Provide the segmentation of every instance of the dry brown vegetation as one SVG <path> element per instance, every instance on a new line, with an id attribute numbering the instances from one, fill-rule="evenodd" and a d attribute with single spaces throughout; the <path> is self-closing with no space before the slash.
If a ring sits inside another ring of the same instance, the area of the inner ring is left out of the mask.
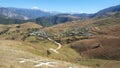
<path id="1" fill-rule="evenodd" d="M 82 27 L 87 24 L 89 24 L 90 21 L 86 20 L 81 20 L 83 21 L 74 21 L 61 24 L 60 24 L 53 26 L 44 28 L 45 31 L 53 33 L 59 33 L 65 30 L 66 30 L 77 27 Z"/>
<path id="2" fill-rule="evenodd" d="M 20 63 L 18 62 L 22 59 L 21 58 L 33 60 L 40 60 L 46 62 L 44 61 L 48 61 L 57 62 L 57 63 L 54 68 L 62 68 L 60 67 L 65 68 L 67 68 L 71 66 L 77 66 L 79 68 L 79 67 L 82 68 L 91 68 L 86 66 L 81 65 L 77 65 L 73 63 L 65 62 L 51 59 L 39 56 L 34 54 L 29 51 L 26 50 L 30 50 L 33 51 L 35 50 L 33 46 L 30 46 L 30 42 L 28 45 L 27 41 L 25 45 L 25 42 L 16 41 L 6 40 L 0 40 L 0 51 L 1 49 L 0 54 L 0 62 L 1 60 L 0 64 L 0 68 L 37 68 L 33 65 L 35 65 L 38 63 L 29 62 L 29 61 L 24 63 Z M 49 67 L 44 66 L 39 68 L 52 68 L 48 66 Z"/>
<path id="3" fill-rule="evenodd" d="M 83 57 L 95 58 L 108 59 L 113 59 L 120 60 L 119 55 L 120 57 L 120 46 L 118 45 L 120 45 L 119 41 L 120 39 L 110 39 L 102 38 L 99 38 L 95 39 L 90 39 L 86 40 L 78 41 L 70 45 L 72 45 L 72 48 L 76 49 Z"/>
<path id="4" fill-rule="evenodd" d="M 96 58 L 109 59 L 113 59 L 120 60 L 120 41 L 119 43 L 120 39 L 120 24 L 118 24 L 114 23 L 116 24 L 111 24 L 99 26 L 96 26 L 92 27 L 90 31 L 88 32 L 95 34 L 94 36 L 88 37 L 90 38 L 86 40 L 82 40 L 75 42 L 74 42 L 70 44 L 72 47 L 72 48 L 76 49 L 79 53 L 86 57 L 92 58 Z"/>
<path id="5" fill-rule="evenodd" d="M 38 28 L 42 29 L 41 28 L 40 26 L 35 24 L 35 26 L 30 23 L 23 23 L 25 24 L 8 25 L 9 29 L 8 31 L 0 35 L 0 51 L 1 49 L 0 54 L 0 68 L 35 68 L 35 66 L 33 66 L 37 63 L 28 62 L 21 64 L 19 62 L 21 58 L 30 59 L 32 59 L 37 60 L 35 59 L 42 60 L 43 62 L 47 61 L 51 61 L 59 63 L 53 68 L 59 68 L 64 67 L 62 68 L 67 68 L 71 66 L 77 66 L 79 68 L 79 67 L 84 68 L 88 68 L 90 67 L 80 65 L 80 66 L 76 64 L 72 63 L 68 63 L 71 62 L 76 62 L 76 58 L 79 58 L 79 54 L 69 47 L 64 47 L 63 49 L 59 50 L 60 52 L 59 57 L 58 54 L 56 54 L 52 52 L 51 51 L 51 55 L 47 56 L 47 52 L 46 51 L 50 48 L 55 48 L 58 46 L 54 44 L 55 43 L 49 41 L 45 39 L 39 39 L 39 40 L 34 36 L 29 36 L 25 38 L 27 39 L 23 40 L 25 41 L 21 40 L 24 36 L 28 35 L 28 29 Z M 40 67 L 43 68 L 49 68 L 51 67 L 42 66 L 44 67 Z M 72 55 L 70 54 L 74 54 L 74 58 Z M 70 61 L 68 62 L 63 62 L 65 61 Z M 51 58 L 53 59 L 48 59 Z M 57 61 L 60 60 L 62 61 Z M 28 24 L 28 28 L 27 26 Z M 32 26 L 34 27 L 31 27 Z M 68 53 L 69 52 L 71 53 Z M 54 59 L 56 60 L 53 60 Z"/>

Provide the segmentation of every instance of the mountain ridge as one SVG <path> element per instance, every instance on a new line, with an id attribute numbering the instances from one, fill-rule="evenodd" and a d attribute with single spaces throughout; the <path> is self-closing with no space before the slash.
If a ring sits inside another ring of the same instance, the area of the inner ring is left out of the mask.
<path id="1" fill-rule="evenodd" d="M 45 27 L 52 26 L 57 24 L 69 22 L 69 21 L 80 20 L 95 18 L 99 18 L 112 16 L 114 15 L 115 16 L 119 16 L 120 6 L 120 5 L 116 5 L 118 6 L 114 6 L 98 11 L 97 13 L 91 14 L 82 13 L 78 14 L 62 13 L 55 14 L 57 13 L 44 12 L 39 9 L 36 10 L 32 9 L 16 8 L 10 7 L 6 8 L 8 7 L 0 7 L 0 15 L 2 16 L 1 20 L 3 19 L 7 21 L 7 20 L 10 21 L 12 20 L 12 22 L 16 22 L 16 19 L 18 23 L 22 23 L 27 21 L 27 22 L 31 21 L 29 22 L 36 22 L 36 23 L 41 25 Z M 1 21 L 2 25 L 4 22 L 5 21 Z M 6 21 L 5 23 L 7 24 Z"/>
<path id="2" fill-rule="evenodd" d="M 26 20 L 30 19 L 34 19 L 38 17 L 47 16 L 55 15 L 53 13 L 45 12 L 41 10 L 28 9 L 22 8 L 6 7 L 0 7 L 0 15 L 3 15 L 9 18 L 16 19 Z"/>

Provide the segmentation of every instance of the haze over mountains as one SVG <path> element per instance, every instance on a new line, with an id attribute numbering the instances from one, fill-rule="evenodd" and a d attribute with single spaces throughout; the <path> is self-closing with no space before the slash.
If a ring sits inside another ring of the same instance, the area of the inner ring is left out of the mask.
<path id="1" fill-rule="evenodd" d="M 50 16 L 55 14 L 52 13 L 43 11 L 39 9 L 29 9 L 19 8 L 5 7 L 0 7 L 0 15 L 3 15 L 7 17 L 7 18 L 18 19 L 24 20 L 33 19 L 44 16 Z"/>

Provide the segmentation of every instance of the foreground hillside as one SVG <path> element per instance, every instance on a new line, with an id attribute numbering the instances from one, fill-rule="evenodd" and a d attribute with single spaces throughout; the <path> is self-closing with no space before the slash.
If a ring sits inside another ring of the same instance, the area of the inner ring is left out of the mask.
<path id="1" fill-rule="evenodd" d="M 43 57 L 30 53 L 29 50 L 34 51 L 34 48 L 29 45 L 31 44 L 27 44 L 27 45 L 23 42 L 16 41 L 6 40 L 0 40 L 0 51 L 1 49 L 0 54 L 1 58 L 0 59 L 1 63 L 0 61 L 0 68 L 62 68 L 60 67 L 64 68 L 68 68 L 72 67 L 77 68 L 91 68 L 86 66 L 80 65 L 78 65 L 66 62 L 55 60 Z"/>
<path id="2" fill-rule="evenodd" d="M 59 51 L 58 49 L 58 53 L 56 53 L 55 48 L 57 48 L 57 44 L 47 39 L 43 39 L 42 37 L 29 36 L 29 32 L 30 34 L 32 30 L 33 31 L 40 30 L 42 27 L 36 24 L 29 22 L 28 23 L 11 25 L 0 25 L 1 32 L 0 37 L 1 37 L 0 42 L 0 57 L 1 55 L 0 62 L 0 68 L 42 68 L 62 68 L 60 67 L 67 68 L 71 68 L 69 67 L 78 68 L 91 68 L 91 67 L 80 65 L 75 63 L 77 60 L 77 58 L 80 58 L 80 55 L 72 49 L 70 47 L 66 46 L 62 46 L 62 47 Z M 50 48 L 54 50 L 49 50 Z M 73 54 L 74 56 L 74 57 L 72 56 Z"/>

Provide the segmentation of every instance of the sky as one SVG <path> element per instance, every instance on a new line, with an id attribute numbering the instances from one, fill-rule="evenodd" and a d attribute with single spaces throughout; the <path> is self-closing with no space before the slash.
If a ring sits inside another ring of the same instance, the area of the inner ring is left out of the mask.
<path id="1" fill-rule="evenodd" d="M 117 5 L 120 5 L 120 0 L 0 0 L 0 7 L 11 7 L 22 8 L 26 8 L 30 9 L 28 8 L 36 9 L 40 9 L 46 11 L 53 11 L 60 12 L 69 13 L 67 12 L 72 13 L 94 13 L 102 9 Z"/>

